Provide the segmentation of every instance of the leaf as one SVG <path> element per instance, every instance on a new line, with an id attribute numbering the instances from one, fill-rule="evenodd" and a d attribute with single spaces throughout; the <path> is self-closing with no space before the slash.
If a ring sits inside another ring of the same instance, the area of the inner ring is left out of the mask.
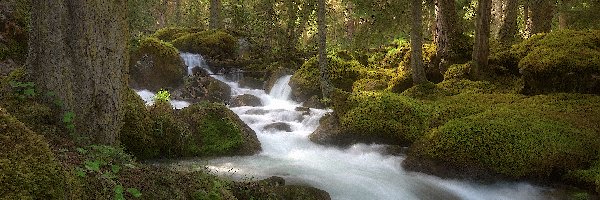
<path id="1" fill-rule="evenodd" d="M 113 173 L 116 174 L 120 172 L 121 168 L 120 166 L 116 165 L 112 165 L 111 168 Z"/>
<path id="2" fill-rule="evenodd" d="M 35 96 L 35 90 L 31 88 L 29 89 L 27 89 L 23 91 L 23 94 L 27 96 Z"/>
<path id="3" fill-rule="evenodd" d="M 85 164 L 86 169 L 96 172 L 99 172 L 100 170 L 100 162 L 98 161 L 86 161 Z"/>
<path id="4" fill-rule="evenodd" d="M 86 177 L 86 174 L 82 168 L 77 167 L 75 173 L 77 176 L 82 177 Z"/>
<path id="5" fill-rule="evenodd" d="M 115 194 L 115 198 L 113 199 L 118 200 L 125 200 L 124 195 L 123 196 L 124 189 L 122 185 L 119 185 L 115 186 L 114 190 Z"/>
<path id="6" fill-rule="evenodd" d="M 76 115 L 72 112 L 66 112 L 63 117 L 63 120 L 61 120 L 65 123 L 71 123 L 73 120 L 75 116 Z"/>
<path id="7" fill-rule="evenodd" d="M 127 191 L 128 192 L 133 196 L 137 198 L 141 197 L 142 195 L 142 194 L 138 189 L 134 188 L 128 188 Z"/>

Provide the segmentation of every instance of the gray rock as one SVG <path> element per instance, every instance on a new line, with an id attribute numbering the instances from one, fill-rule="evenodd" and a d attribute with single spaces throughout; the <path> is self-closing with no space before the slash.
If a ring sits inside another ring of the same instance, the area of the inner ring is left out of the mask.
<path id="1" fill-rule="evenodd" d="M 275 130 L 279 131 L 292 132 L 291 127 L 289 124 L 282 122 L 276 122 L 278 123 L 273 123 L 268 125 L 264 127 L 264 130 Z"/>
<path id="2" fill-rule="evenodd" d="M 260 98 L 257 97 L 253 95 L 248 94 L 244 94 L 242 95 L 236 96 L 231 99 L 230 106 L 232 107 L 249 106 L 256 107 L 261 106 L 263 105 L 260 99 Z"/>

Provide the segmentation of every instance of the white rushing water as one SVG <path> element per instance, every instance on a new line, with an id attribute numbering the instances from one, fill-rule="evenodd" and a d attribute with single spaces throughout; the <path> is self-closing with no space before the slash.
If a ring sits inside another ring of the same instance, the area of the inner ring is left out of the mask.
<path id="1" fill-rule="evenodd" d="M 331 110 L 310 109 L 310 114 L 305 115 L 300 111 L 294 110 L 301 104 L 290 100 L 291 89 L 287 84 L 291 76 L 286 76 L 279 79 L 269 94 L 261 90 L 240 88 L 237 83 L 228 81 L 224 77 L 214 76 L 231 86 L 233 95 L 250 94 L 259 97 L 265 106 L 259 107 L 236 107 L 231 109 L 256 132 L 264 150 L 260 154 L 253 156 L 220 158 L 211 160 L 188 160 L 175 162 L 173 166 L 189 169 L 207 167 L 218 174 L 236 179 L 261 179 L 273 176 L 284 177 L 290 184 L 306 184 L 327 191 L 333 199 L 347 200 L 390 199 L 488 199 L 492 200 L 508 199 L 549 199 L 550 197 L 546 195 L 550 189 L 543 188 L 524 183 L 501 183 L 484 185 L 462 181 L 446 180 L 424 174 L 405 171 L 400 165 L 404 157 L 384 155 L 380 153 L 384 146 L 358 144 L 346 149 L 342 149 L 314 144 L 307 137 L 317 128 L 320 118 Z M 191 69 L 197 66 L 206 67 L 200 55 L 182 54 L 182 57 Z M 292 131 L 288 132 L 265 128 L 265 126 L 278 122 L 289 124 Z"/>

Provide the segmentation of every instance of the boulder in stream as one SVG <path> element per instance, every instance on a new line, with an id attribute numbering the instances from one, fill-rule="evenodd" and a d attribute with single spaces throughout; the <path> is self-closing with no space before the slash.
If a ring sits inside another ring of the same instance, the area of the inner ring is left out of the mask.
<path id="1" fill-rule="evenodd" d="M 232 98 L 230 104 L 231 107 L 236 107 L 247 106 L 256 107 L 263 106 L 261 99 L 253 95 L 247 94 L 242 94 L 244 95 L 239 95 Z"/>
<path id="2" fill-rule="evenodd" d="M 275 130 L 279 131 L 292 132 L 291 127 L 289 124 L 282 122 L 277 122 L 268 125 L 264 127 L 264 130 Z"/>
<path id="3" fill-rule="evenodd" d="M 201 72 L 195 73 L 196 74 L 185 79 L 185 84 L 181 87 L 177 88 L 175 91 L 171 92 L 173 99 L 178 99 L 185 100 L 191 102 L 209 101 L 210 102 L 227 103 L 231 98 L 231 88 L 227 84 L 215 79 L 199 68 L 195 68 L 196 71 L 201 70 Z"/>
<path id="4" fill-rule="evenodd" d="M 186 73 L 186 67 L 177 50 L 173 46 L 168 43 L 163 42 L 155 38 L 146 38 L 140 42 L 139 47 L 132 53 L 131 60 L 130 76 L 132 88 L 145 88 L 154 91 L 161 89 L 175 88 L 179 86 L 183 83 L 183 78 Z"/>
<path id="5" fill-rule="evenodd" d="M 331 198 L 328 192 L 310 186 L 302 185 L 286 185 L 285 181 L 282 177 L 273 176 L 263 180 L 248 182 L 234 182 L 233 192 L 236 197 L 240 199 L 245 199 L 251 197 L 261 199 L 288 199 L 311 200 L 330 200 Z"/>
<path id="6" fill-rule="evenodd" d="M 244 88 L 259 89 L 263 89 L 264 83 L 264 81 L 252 77 L 246 76 L 245 76 L 241 78 L 238 83 L 240 87 Z"/>

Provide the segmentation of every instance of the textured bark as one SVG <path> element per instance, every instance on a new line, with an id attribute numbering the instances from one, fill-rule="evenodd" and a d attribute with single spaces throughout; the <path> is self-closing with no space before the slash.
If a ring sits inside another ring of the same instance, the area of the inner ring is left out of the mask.
<path id="1" fill-rule="evenodd" d="M 514 40 L 517 33 L 517 23 L 518 5 L 518 1 L 516 0 L 504 0 L 507 2 L 506 3 L 504 11 L 504 17 L 500 26 L 500 29 L 498 34 L 498 38 L 503 45 L 510 45 Z"/>
<path id="2" fill-rule="evenodd" d="M 209 28 L 212 29 L 221 29 L 222 27 L 220 14 L 221 10 L 221 0 L 210 0 L 210 13 Z"/>
<path id="3" fill-rule="evenodd" d="M 32 78 L 41 89 L 54 92 L 63 103 L 62 110 L 75 113 L 74 121 L 76 134 L 89 137 L 94 143 L 105 144 L 118 144 L 118 134 L 122 124 L 123 111 L 122 93 L 126 84 L 128 52 L 126 48 L 127 39 L 126 0 L 93 0 L 88 1 L 72 0 L 54 0 L 52 1 L 39 1 L 32 5 L 32 20 L 30 37 L 29 54 L 27 68 Z"/>
<path id="4" fill-rule="evenodd" d="M 437 48 L 436 51 L 439 62 L 439 68 L 444 73 L 448 66 L 454 63 L 457 58 L 456 57 L 459 52 L 457 52 L 462 41 L 462 28 L 458 22 L 459 19 L 456 11 L 455 0 L 436 0 L 435 10 L 436 18 L 436 32 L 434 40 Z"/>
<path id="5" fill-rule="evenodd" d="M 554 7 L 553 3 L 549 0 L 530 0 L 531 6 L 530 4 L 531 15 L 530 13 L 531 23 L 531 34 L 541 33 L 545 33 L 550 32 L 551 28 L 552 20 L 554 12 L 553 11 Z"/>
<path id="6" fill-rule="evenodd" d="M 415 85 L 421 84 L 427 82 L 423 66 L 422 55 L 422 45 L 423 41 L 422 30 L 422 0 L 411 0 L 412 25 L 410 38 L 411 40 L 411 70 L 413 81 Z"/>
<path id="7" fill-rule="evenodd" d="M 525 26 L 523 36 L 524 38 L 528 38 L 531 34 L 530 35 L 531 31 L 530 12 L 530 4 L 529 0 L 526 0 L 524 1 L 523 22 Z"/>
<path id="8" fill-rule="evenodd" d="M 560 11 L 558 15 L 559 27 L 559 29 L 567 29 L 568 27 L 568 22 L 567 18 L 568 20 L 567 13 L 564 11 Z"/>
<path id="9" fill-rule="evenodd" d="M 475 74 L 479 74 L 486 69 L 488 65 L 489 47 L 490 28 L 491 12 L 491 0 L 479 0 L 476 17 L 475 24 L 475 39 L 473 48 L 472 57 L 475 65 L 473 69 Z"/>
<path id="10" fill-rule="evenodd" d="M 331 85 L 329 81 L 329 76 L 327 67 L 326 48 L 326 0 L 318 0 L 318 10 L 317 17 L 319 41 L 318 48 L 318 52 L 319 56 L 318 59 L 320 74 L 320 84 L 322 93 L 324 98 L 329 98 L 332 90 Z"/>
<path id="11" fill-rule="evenodd" d="M 504 20 L 506 16 L 506 11 L 508 0 L 492 0 L 492 8 L 491 12 L 492 20 L 492 26 L 490 27 L 491 31 L 491 35 L 495 38 L 499 38 L 499 34 L 501 27 L 502 23 Z"/>

